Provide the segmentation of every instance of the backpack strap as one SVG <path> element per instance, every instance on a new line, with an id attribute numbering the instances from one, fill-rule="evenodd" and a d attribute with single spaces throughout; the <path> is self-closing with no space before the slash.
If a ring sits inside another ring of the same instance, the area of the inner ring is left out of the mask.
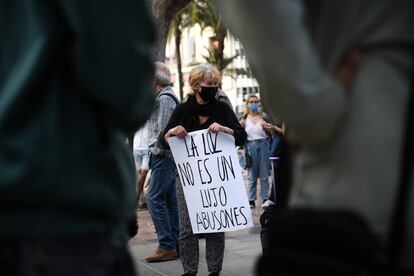
<path id="1" fill-rule="evenodd" d="M 273 122 L 271 118 L 267 113 L 263 112 L 262 115 L 263 120 L 267 123 L 273 124 Z"/>
<path id="2" fill-rule="evenodd" d="M 163 96 L 167 96 L 173 99 L 177 106 L 180 102 L 173 94 L 167 92 L 162 94 L 161 93 L 160 97 Z"/>

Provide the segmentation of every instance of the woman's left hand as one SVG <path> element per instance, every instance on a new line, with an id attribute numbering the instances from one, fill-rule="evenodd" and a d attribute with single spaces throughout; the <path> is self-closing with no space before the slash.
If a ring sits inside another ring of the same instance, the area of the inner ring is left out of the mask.
<path id="1" fill-rule="evenodd" d="M 221 131 L 229 134 L 232 135 L 234 134 L 232 129 L 229 128 L 221 125 L 220 124 L 215 122 L 209 126 L 208 131 L 213 132 L 213 133 Z"/>
<path id="2" fill-rule="evenodd" d="M 272 124 L 264 122 L 264 123 L 261 124 L 263 129 L 268 130 L 272 130 L 274 127 Z"/>
<path id="3" fill-rule="evenodd" d="M 214 122 L 216 123 L 211 124 L 208 129 L 208 131 L 213 132 L 225 131 L 223 130 L 223 126 L 218 123 Z"/>

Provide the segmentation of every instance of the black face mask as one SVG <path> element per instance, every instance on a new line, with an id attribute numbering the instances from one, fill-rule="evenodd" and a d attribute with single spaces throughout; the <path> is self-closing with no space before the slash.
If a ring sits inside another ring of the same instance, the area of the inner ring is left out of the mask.
<path id="1" fill-rule="evenodd" d="M 218 91 L 218 87 L 209 87 L 201 86 L 201 90 L 199 94 L 202 99 L 206 102 L 209 102 L 215 99 L 215 97 Z"/>

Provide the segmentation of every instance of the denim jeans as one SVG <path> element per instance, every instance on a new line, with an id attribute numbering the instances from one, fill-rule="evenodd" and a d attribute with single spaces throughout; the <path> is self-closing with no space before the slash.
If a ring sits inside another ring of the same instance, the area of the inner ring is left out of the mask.
<path id="1" fill-rule="evenodd" d="M 136 275 L 134 266 L 125 244 L 119 247 L 113 247 L 111 237 L 96 235 L 56 238 L 0 240 L 0 274 L 10 276 L 119 276 L 132 276 Z"/>
<path id="2" fill-rule="evenodd" d="M 274 190 L 278 187 L 279 181 L 279 160 L 274 160 L 270 162 L 274 163 L 273 164 L 273 176 L 272 180 L 273 184 L 271 187 L 270 198 L 272 201 L 276 203 L 276 190 Z M 279 157 L 280 159 L 281 151 L 281 144 L 283 136 L 283 135 L 279 133 L 273 139 L 271 144 L 270 155 L 270 156 L 275 157 Z"/>
<path id="3" fill-rule="evenodd" d="M 178 209 L 175 184 L 176 176 L 176 169 L 174 161 L 170 158 L 163 156 L 155 155 L 151 155 L 150 160 L 150 166 L 151 172 L 150 185 L 147 197 L 148 209 L 151 216 L 157 232 L 157 236 L 159 243 L 159 247 L 165 249 L 174 249 L 178 247 L 179 226 Z"/>
<path id="4" fill-rule="evenodd" d="M 283 135 L 279 133 L 273 138 L 271 145 L 270 154 L 270 156 L 275 157 L 280 157 L 280 148 L 281 141 L 283 137 Z"/>
<path id="5" fill-rule="evenodd" d="M 252 164 L 248 169 L 249 191 L 249 201 L 256 201 L 257 179 L 260 178 L 261 188 L 261 199 L 265 200 L 269 198 L 269 183 L 270 163 L 269 159 L 270 155 L 270 149 L 269 142 L 265 139 L 258 140 L 247 141 L 247 149 L 251 158 Z"/>

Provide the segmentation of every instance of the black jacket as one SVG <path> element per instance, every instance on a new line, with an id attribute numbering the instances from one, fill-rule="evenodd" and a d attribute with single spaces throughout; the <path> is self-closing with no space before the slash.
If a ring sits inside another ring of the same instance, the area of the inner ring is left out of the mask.
<path id="1" fill-rule="evenodd" d="M 246 141 L 247 135 L 244 129 L 240 124 L 237 119 L 234 113 L 231 109 L 226 103 L 219 101 L 215 101 L 213 111 L 209 118 L 205 123 L 201 124 L 199 122 L 198 116 L 195 114 L 192 103 L 195 101 L 195 96 L 192 94 L 186 102 L 181 104 L 177 106 L 168 123 L 165 130 L 164 135 L 167 131 L 176 126 L 181 125 L 189 132 L 206 129 L 215 122 L 227 127 L 231 128 L 234 132 L 235 144 L 238 146 L 243 145 Z M 162 137 L 162 142 L 165 147 L 169 147 L 165 141 L 164 137 Z"/>

